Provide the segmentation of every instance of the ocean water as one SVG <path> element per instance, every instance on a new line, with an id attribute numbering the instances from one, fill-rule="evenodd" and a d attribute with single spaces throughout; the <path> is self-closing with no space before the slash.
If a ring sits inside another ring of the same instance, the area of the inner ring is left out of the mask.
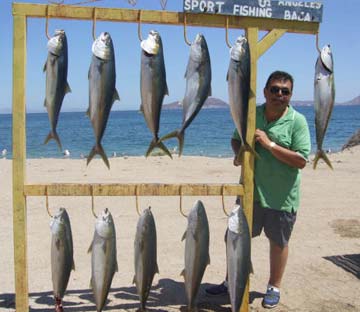
<path id="1" fill-rule="evenodd" d="M 230 139 L 234 128 L 229 109 L 203 109 L 198 115 L 185 133 L 184 155 L 198 155 L 214 157 L 232 157 Z M 137 156 L 144 155 L 151 141 L 152 137 L 146 125 L 142 114 L 136 111 L 112 111 L 102 142 L 108 157 L 117 156 Z M 90 121 L 83 112 L 65 112 L 60 114 L 58 126 L 58 133 L 62 142 L 63 150 L 69 149 L 71 158 L 80 158 L 88 154 L 94 144 L 94 136 Z M 360 106 L 335 106 L 332 115 L 323 146 L 325 150 L 339 151 L 355 131 L 360 128 Z M 49 131 L 49 121 L 46 113 L 27 114 L 27 158 L 60 158 L 65 157 L 52 139 L 46 146 L 43 143 Z M 0 152 L 7 149 L 7 158 L 12 158 L 12 114 L 0 114 Z M 159 137 L 179 127 L 182 120 L 182 110 L 163 110 L 161 117 Z M 312 152 L 316 151 L 314 120 L 314 108 L 298 106 L 297 110 L 305 115 L 309 124 L 312 142 Z M 165 142 L 166 146 L 172 151 L 176 150 L 178 142 L 175 138 Z"/>

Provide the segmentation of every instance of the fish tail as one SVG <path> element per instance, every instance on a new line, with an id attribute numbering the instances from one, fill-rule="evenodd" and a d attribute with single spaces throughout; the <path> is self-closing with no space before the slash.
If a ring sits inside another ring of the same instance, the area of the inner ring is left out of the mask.
<path id="1" fill-rule="evenodd" d="M 243 143 L 245 144 L 242 144 L 237 155 L 237 160 L 241 162 L 242 162 L 245 151 L 247 151 L 254 155 L 255 157 L 259 159 L 260 157 L 256 151 L 246 142 Z"/>
<path id="2" fill-rule="evenodd" d="M 50 131 L 44 142 L 44 144 L 46 144 L 52 139 L 54 139 L 56 142 L 60 150 L 61 151 L 62 151 L 62 147 L 60 139 L 55 129 L 54 131 Z"/>
<path id="3" fill-rule="evenodd" d="M 315 170 L 318 162 L 320 159 L 323 159 L 328 166 L 333 170 L 332 164 L 331 163 L 325 152 L 322 150 L 318 150 L 315 156 L 313 165 L 313 169 Z"/>
<path id="4" fill-rule="evenodd" d="M 161 140 L 154 138 L 151 142 L 148 149 L 146 153 L 146 157 L 148 157 L 154 148 L 159 148 L 167 155 L 171 158 L 173 157 L 167 148 L 161 141 Z"/>
<path id="5" fill-rule="evenodd" d="M 159 140 L 156 145 L 159 148 L 163 151 L 164 151 L 166 155 L 168 155 L 172 160 L 172 156 L 170 152 L 164 144 Z"/>
<path id="6" fill-rule="evenodd" d="M 175 136 L 178 140 L 179 146 L 179 158 L 182 155 L 184 143 L 184 133 L 178 130 L 174 130 L 176 131 L 171 132 L 168 134 L 160 138 L 160 141 L 164 141 L 169 139 L 171 138 L 175 138 Z"/>
<path id="7" fill-rule="evenodd" d="M 253 154 L 258 160 L 260 157 L 257 152 L 253 149 L 251 145 L 246 142 L 244 144 L 244 149 L 245 151 L 249 151 L 252 155 Z"/>
<path id="8" fill-rule="evenodd" d="M 106 154 L 101 144 L 97 144 L 99 145 L 95 145 L 90 152 L 90 153 L 87 158 L 87 166 L 96 154 L 97 154 L 101 156 L 106 166 L 110 169 L 110 165 Z"/>

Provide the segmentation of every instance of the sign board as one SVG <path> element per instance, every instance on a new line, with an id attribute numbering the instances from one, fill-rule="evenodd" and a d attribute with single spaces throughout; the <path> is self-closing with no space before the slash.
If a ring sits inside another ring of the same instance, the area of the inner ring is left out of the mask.
<path id="1" fill-rule="evenodd" d="M 274 19 L 291 20 L 310 22 L 321 22 L 322 18 L 323 4 L 320 2 L 296 1 L 248 0 L 183 0 L 183 12 L 217 14 L 249 17 L 270 18 Z"/>

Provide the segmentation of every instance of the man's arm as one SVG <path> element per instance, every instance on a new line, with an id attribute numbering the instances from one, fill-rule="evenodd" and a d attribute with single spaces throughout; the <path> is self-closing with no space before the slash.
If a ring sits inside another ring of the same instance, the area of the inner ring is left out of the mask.
<path id="1" fill-rule="evenodd" d="M 282 162 L 288 165 L 299 169 L 303 169 L 306 164 L 306 160 L 298 153 L 294 151 L 288 149 L 276 144 L 270 140 L 265 132 L 259 129 L 256 129 L 255 134 L 255 140 L 260 143 L 263 147 L 271 152 L 273 156 Z"/>

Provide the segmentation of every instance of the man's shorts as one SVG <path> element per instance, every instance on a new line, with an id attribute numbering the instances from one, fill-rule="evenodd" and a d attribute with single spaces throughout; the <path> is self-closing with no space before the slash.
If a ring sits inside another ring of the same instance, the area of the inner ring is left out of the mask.
<path id="1" fill-rule="evenodd" d="M 281 211 L 273 209 L 261 207 L 259 202 L 255 201 L 253 211 L 253 219 L 252 238 L 260 235 L 263 229 L 266 236 L 272 241 L 282 248 L 288 245 L 289 240 L 296 220 L 296 212 L 291 212 Z"/>

